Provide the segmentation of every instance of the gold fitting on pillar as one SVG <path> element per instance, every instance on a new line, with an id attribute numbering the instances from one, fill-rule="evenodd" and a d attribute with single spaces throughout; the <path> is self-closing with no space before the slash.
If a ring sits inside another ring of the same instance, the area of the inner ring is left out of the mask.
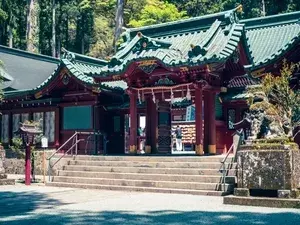
<path id="1" fill-rule="evenodd" d="M 135 145 L 130 145 L 129 150 L 130 153 L 133 154 L 137 153 L 137 149 Z"/>
<path id="2" fill-rule="evenodd" d="M 208 145 L 208 150 L 209 154 L 216 154 L 216 145 Z"/>
<path id="3" fill-rule="evenodd" d="M 151 154 L 151 146 L 147 145 L 145 147 L 145 153 L 147 154 Z"/>
<path id="4" fill-rule="evenodd" d="M 203 146 L 200 144 L 201 145 L 196 145 L 196 150 L 195 148 L 196 155 L 203 155 L 204 154 L 203 150 Z"/>

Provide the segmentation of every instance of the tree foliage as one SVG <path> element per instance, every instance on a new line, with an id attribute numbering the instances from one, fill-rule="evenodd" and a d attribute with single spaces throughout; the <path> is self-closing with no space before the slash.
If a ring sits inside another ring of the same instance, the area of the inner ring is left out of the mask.
<path id="1" fill-rule="evenodd" d="M 112 42 L 115 24 L 115 17 L 117 0 L 55 0 L 55 43 L 56 55 L 59 56 L 60 50 L 63 47 L 72 51 L 98 57 L 106 56 L 112 53 Z M 209 14 L 232 9 L 241 3 L 245 12 L 240 16 L 243 18 L 249 18 L 258 16 L 262 16 L 262 0 L 125 0 L 124 13 L 124 26 L 131 27 L 136 27 L 158 23 L 172 21 L 187 17 L 191 17 Z M 38 8 L 32 18 L 34 32 L 30 38 L 26 38 L 26 28 L 28 24 L 27 17 L 30 4 L 33 0 L 21 1 L 17 0 L 0 0 L 0 44 L 26 50 L 28 42 L 34 47 L 29 50 L 48 55 L 52 55 L 52 0 L 34 0 L 35 3 Z M 265 0 L 266 15 L 269 15 L 300 10 L 300 0 Z"/>
<path id="2" fill-rule="evenodd" d="M 173 21 L 175 21 L 186 17 L 186 13 L 185 11 L 181 11 L 181 12 L 177 9 L 175 5 L 167 2 L 163 2 L 159 0 L 148 0 L 145 5 L 141 12 L 137 17 L 138 18 L 130 20 L 128 25 L 133 27 L 137 27 L 155 24 Z"/>

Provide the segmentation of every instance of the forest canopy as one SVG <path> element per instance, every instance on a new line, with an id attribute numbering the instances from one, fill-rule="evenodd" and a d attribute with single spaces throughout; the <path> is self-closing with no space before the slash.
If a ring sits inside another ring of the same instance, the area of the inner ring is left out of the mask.
<path id="1" fill-rule="evenodd" d="M 121 1 L 123 11 L 122 15 L 124 27 L 136 27 L 178 20 L 184 18 L 193 17 L 222 11 L 232 9 L 241 4 L 243 5 L 243 12 L 240 18 L 249 18 L 295 11 L 300 10 L 300 0 L 25 0 L 0 0 L 0 44 L 37 53 L 59 57 L 62 47 L 75 52 L 89 55 L 94 57 L 103 58 L 113 53 L 113 42 L 116 23 L 116 12 L 117 6 Z"/>

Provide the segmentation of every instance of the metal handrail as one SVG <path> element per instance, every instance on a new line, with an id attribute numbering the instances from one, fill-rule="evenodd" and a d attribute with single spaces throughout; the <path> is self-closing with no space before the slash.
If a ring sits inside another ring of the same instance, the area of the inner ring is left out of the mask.
<path id="1" fill-rule="evenodd" d="M 73 157 L 73 151 L 72 151 L 75 146 L 75 155 L 77 155 L 78 151 L 78 143 L 82 141 L 84 141 L 84 139 L 78 139 L 78 134 L 89 135 L 93 134 L 95 132 L 78 132 L 76 131 L 69 139 L 54 152 L 51 156 L 46 159 L 49 160 L 48 173 L 49 177 L 49 181 L 50 181 L 50 177 L 51 169 L 63 158 L 70 150 Z M 52 166 L 50 163 L 51 159 L 68 143 L 72 140 L 73 141 L 72 144 L 72 146 L 65 152 L 64 153 Z"/>
<path id="2" fill-rule="evenodd" d="M 226 168 L 225 164 L 228 157 L 231 152 L 234 148 L 234 144 L 232 144 L 227 153 L 225 157 L 221 162 L 222 166 L 221 164 L 222 170 L 221 168 L 222 172 L 222 179 L 224 192 L 225 192 L 226 184 L 225 180 L 226 178 Z"/>
<path id="3" fill-rule="evenodd" d="M 49 160 L 48 172 L 49 180 L 50 182 L 51 178 L 51 170 L 64 156 L 78 144 L 80 142 L 85 140 L 83 139 L 78 139 L 61 157 L 57 160 L 56 161 L 56 162 L 51 165 L 51 160 Z"/>
<path id="4" fill-rule="evenodd" d="M 54 158 L 54 154 L 55 156 L 68 142 L 69 144 L 69 141 L 73 139 L 78 133 L 79 132 L 75 132 L 68 140 L 55 151 L 47 160 L 50 160 L 53 156 Z"/>

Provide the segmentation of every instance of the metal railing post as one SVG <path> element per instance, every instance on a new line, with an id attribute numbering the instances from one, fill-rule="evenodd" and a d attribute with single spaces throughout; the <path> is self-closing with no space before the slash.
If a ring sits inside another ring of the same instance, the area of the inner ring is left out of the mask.
<path id="1" fill-rule="evenodd" d="M 223 190 L 225 193 L 226 183 L 225 181 L 226 177 L 225 164 L 224 162 L 223 167 Z"/>
<path id="2" fill-rule="evenodd" d="M 50 160 L 49 158 L 48 162 L 49 160 L 48 166 L 48 170 L 49 182 L 51 182 L 51 180 L 50 175 L 51 177 L 50 172 L 51 167 Z"/>
<path id="3" fill-rule="evenodd" d="M 78 150 L 78 134 L 76 131 L 75 140 L 75 144 L 76 142 L 75 149 L 75 156 L 77 156 Z"/>

